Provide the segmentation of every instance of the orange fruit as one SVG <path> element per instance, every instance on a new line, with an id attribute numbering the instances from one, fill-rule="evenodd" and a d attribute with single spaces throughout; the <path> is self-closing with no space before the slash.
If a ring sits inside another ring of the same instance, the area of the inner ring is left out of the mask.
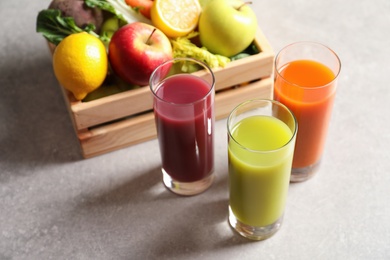
<path id="1" fill-rule="evenodd" d="M 71 34 L 62 40 L 55 49 L 53 56 L 53 67 L 56 78 L 63 87 L 73 93 L 77 100 L 82 100 L 89 93 L 101 86 L 106 77 L 108 69 L 108 58 L 106 49 L 101 40 L 94 36 L 85 32 Z"/>
<path id="2" fill-rule="evenodd" d="M 162 31 L 166 35 L 169 37 L 174 38 L 187 35 L 189 33 L 194 30 L 197 26 L 201 11 L 201 7 L 198 0 L 155 0 L 151 9 L 151 18 L 153 25 Z"/>

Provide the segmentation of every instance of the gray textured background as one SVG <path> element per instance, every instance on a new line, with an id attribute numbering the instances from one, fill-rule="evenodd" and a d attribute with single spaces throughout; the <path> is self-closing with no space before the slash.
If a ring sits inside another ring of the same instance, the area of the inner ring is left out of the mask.
<path id="1" fill-rule="evenodd" d="M 254 1 L 253 6 L 258 17 L 258 22 L 276 52 L 293 41 L 308 40 L 319 41 L 333 48 L 342 59 L 342 71 L 322 167 L 319 173 L 311 181 L 291 185 L 284 223 L 281 230 L 271 239 L 261 242 L 250 242 L 233 232 L 227 224 L 227 164 L 225 119 L 216 123 L 216 182 L 212 188 L 199 196 L 184 198 L 169 193 L 162 185 L 159 169 L 160 161 L 157 142 L 155 140 L 87 160 L 82 159 L 61 92 L 52 70 L 49 52 L 41 35 L 35 33 L 35 21 L 38 11 L 47 7 L 50 1 L 1 0 L 0 5 L 0 222 L 0 259 L 292 259 L 390 259 L 390 209 L 389 205 L 390 173 L 390 103 L 389 67 L 390 53 L 390 1 L 386 0 L 266 1 Z"/>

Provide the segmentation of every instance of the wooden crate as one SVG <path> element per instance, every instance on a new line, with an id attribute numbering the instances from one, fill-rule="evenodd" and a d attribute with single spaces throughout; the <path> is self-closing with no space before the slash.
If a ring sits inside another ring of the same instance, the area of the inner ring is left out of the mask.
<path id="1" fill-rule="evenodd" d="M 149 86 L 124 92 L 87 102 L 76 101 L 71 94 L 62 88 L 66 103 L 80 144 L 83 157 L 88 158 L 156 138 L 156 132 L 153 111 L 153 101 Z M 252 98 L 272 98 L 272 77 L 274 53 L 263 33 L 259 28 L 254 42 L 260 51 L 259 53 L 239 60 L 233 61 L 223 68 L 213 69 L 216 81 L 215 111 L 217 120 L 227 117 L 231 110 L 239 103 Z"/>

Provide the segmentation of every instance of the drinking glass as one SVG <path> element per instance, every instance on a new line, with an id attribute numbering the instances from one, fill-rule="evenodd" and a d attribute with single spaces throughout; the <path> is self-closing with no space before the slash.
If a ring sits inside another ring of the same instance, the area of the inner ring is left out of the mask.
<path id="1" fill-rule="evenodd" d="M 214 177 L 214 124 L 215 120 L 214 109 L 214 90 L 215 80 L 213 72 L 205 63 L 191 58 L 175 58 L 162 64 L 155 69 L 150 78 L 150 88 L 153 94 L 153 106 L 158 139 L 162 163 L 162 170 L 163 182 L 170 191 L 180 195 L 193 195 L 201 193 L 212 185 Z"/>
<path id="2" fill-rule="evenodd" d="M 238 233 L 247 238 L 255 240 L 262 240 L 271 236 L 279 230 L 282 223 L 288 190 L 297 128 L 297 123 L 294 116 L 288 108 L 277 101 L 256 99 L 244 102 L 234 108 L 227 120 L 228 138 L 229 191 L 229 223 Z"/>
<path id="3" fill-rule="evenodd" d="M 274 99 L 286 105 L 294 114 L 297 119 L 299 126 L 291 175 L 291 182 L 297 182 L 304 181 L 312 177 L 318 169 L 320 164 L 323 152 L 336 91 L 337 80 L 341 67 L 341 63 L 336 53 L 329 48 L 319 43 L 311 42 L 298 42 L 287 46 L 278 53 L 275 60 L 275 68 Z"/>

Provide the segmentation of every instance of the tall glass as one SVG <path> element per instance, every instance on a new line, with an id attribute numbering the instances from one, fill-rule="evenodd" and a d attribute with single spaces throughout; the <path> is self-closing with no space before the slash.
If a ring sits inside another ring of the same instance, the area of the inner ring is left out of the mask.
<path id="1" fill-rule="evenodd" d="M 245 102 L 237 106 L 231 113 L 227 120 L 228 140 L 229 186 L 229 223 L 235 230 L 243 236 L 255 240 L 262 240 L 268 238 L 278 231 L 282 223 L 288 190 L 297 128 L 295 117 L 287 107 L 276 101 L 259 99 Z"/>
<path id="2" fill-rule="evenodd" d="M 153 94 L 155 121 L 162 162 L 162 168 L 163 182 L 168 189 L 179 195 L 193 195 L 203 192 L 213 183 L 214 175 L 214 123 L 215 119 L 214 110 L 214 91 L 215 79 L 212 70 L 204 63 L 191 58 L 177 58 L 166 62 L 157 67 L 150 77 L 150 88 Z"/>
<path id="3" fill-rule="evenodd" d="M 275 64 L 274 99 L 281 102 L 291 109 L 298 121 L 299 125 L 299 131 L 297 136 L 296 145 L 291 176 L 291 182 L 297 182 L 304 181 L 312 177 L 318 169 L 323 152 L 336 91 L 337 79 L 341 68 L 341 64 L 339 59 L 335 52 L 322 44 L 311 42 L 299 42 L 287 46 L 280 51 L 276 57 Z"/>

